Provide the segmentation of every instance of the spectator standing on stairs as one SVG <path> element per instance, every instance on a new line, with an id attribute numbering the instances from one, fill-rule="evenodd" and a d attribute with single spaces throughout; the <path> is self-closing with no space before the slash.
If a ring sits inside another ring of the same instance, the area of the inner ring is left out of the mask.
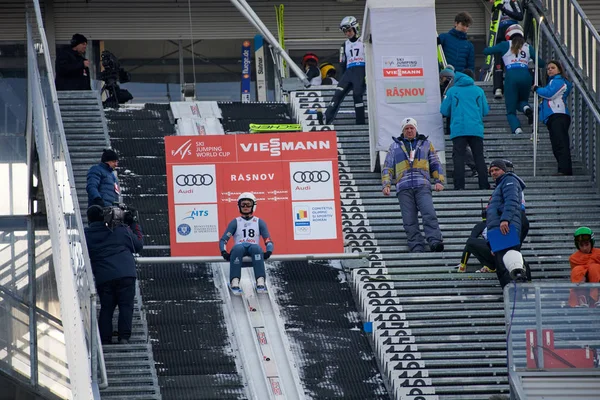
<path id="1" fill-rule="evenodd" d="M 587 227 L 580 227 L 574 233 L 574 240 L 577 251 L 570 256 L 571 278 L 571 283 L 584 283 L 582 282 L 596 283 L 600 283 L 600 249 L 594 248 L 595 241 L 593 231 Z M 570 306 L 575 307 L 588 307 L 588 298 L 592 300 L 595 307 L 600 307 L 599 288 L 587 289 L 576 288 L 578 289 L 572 289 L 569 301 Z"/>
<path id="2" fill-rule="evenodd" d="M 474 85 L 473 72 L 467 68 L 463 73 L 455 72 L 454 84 L 447 92 L 440 107 L 442 115 L 451 119 L 450 126 L 450 137 L 453 143 L 454 179 L 454 190 L 465 190 L 465 158 L 467 145 L 471 148 L 478 173 L 479 189 L 486 190 L 490 188 L 487 177 L 483 143 L 484 130 L 483 117 L 489 113 L 489 106 L 484 91 L 479 87 Z"/>
<path id="3" fill-rule="evenodd" d="M 436 191 L 443 191 L 444 175 L 443 168 L 433 145 L 426 136 L 418 133 L 417 121 L 412 118 L 404 118 L 402 122 L 402 136 L 394 138 L 386 157 L 382 173 L 382 191 L 385 196 L 390 196 L 392 182 L 395 183 L 396 192 L 400 205 L 404 230 L 406 232 L 409 250 L 416 253 L 425 251 L 426 241 L 432 251 L 439 252 L 444 250 L 443 240 L 433 203 L 430 177 L 435 181 L 434 187 Z M 422 216 L 425 240 L 420 232 L 418 215 L 419 211 Z"/>
<path id="4" fill-rule="evenodd" d="M 440 73 L 440 92 L 443 99 L 447 91 L 453 86 L 454 82 L 455 73 L 453 65 L 448 64 Z M 471 171 L 471 177 L 474 177 L 478 175 L 476 167 L 471 148 L 467 145 L 464 158 L 465 164 Z M 451 119 L 450 117 L 446 117 L 444 129 L 444 134 L 450 135 L 450 125 Z"/>
<path id="5" fill-rule="evenodd" d="M 572 175 L 572 165 L 570 147 L 569 133 L 568 132 L 571 120 L 567 105 L 567 99 L 572 89 L 572 85 L 568 80 L 563 77 L 563 68 L 560 62 L 555 60 L 550 60 L 547 64 L 546 68 L 549 81 L 545 87 L 534 87 L 534 91 L 542 98 L 539 108 L 539 115 L 540 121 L 544 122 L 548 128 L 553 152 L 558 164 L 558 171 L 556 175 Z"/>
<path id="6" fill-rule="evenodd" d="M 522 111 L 528 118 L 529 125 L 533 123 L 533 111 L 528 101 L 532 85 L 532 77 L 528 69 L 529 60 L 536 57 L 534 48 L 525 42 L 523 30 L 520 25 L 514 24 L 509 27 L 506 31 L 505 37 L 507 41 L 498 44 L 484 49 L 484 54 L 488 55 L 495 54 L 502 57 L 506 70 L 504 86 L 504 93 L 507 117 L 512 133 L 517 134 L 523 133 L 519 120 L 516 114 L 517 110 Z M 544 61 L 540 59 L 540 65 L 545 66 Z"/>
<path id="7" fill-rule="evenodd" d="M 107 226 L 104 220 L 103 208 L 97 205 L 92 205 L 87 211 L 89 227 L 85 229 L 86 241 L 93 273 L 101 307 L 98 321 L 101 341 L 103 345 L 112 344 L 113 325 L 112 321 L 115 308 L 119 306 L 118 331 L 119 344 L 128 344 L 131 336 L 135 294 L 136 266 L 133 254 L 141 252 L 143 245 L 141 226 L 136 222 L 132 213 L 125 214 L 124 223 L 111 227 Z"/>
<path id="8" fill-rule="evenodd" d="M 103 207 L 107 207 L 119 202 L 120 194 L 120 188 L 115 169 L 118 165 L 118 154 L 113 150 L 109 149 L 105 149 L 102 154 L 100 163 L 91 167 L 87 173 L 87 182 L 86 189 L 88 196 L 88 208 L 94 204 Z"/>
<path id="9" fill-rule="evenodd" d="M 455 16 L 454 28 L 446 33 L 440 34 L 438 40 L 442 47 L 447 63 L 453 66 L 456 72 L 462 72 L 466 69 L 474 70 L 475 66 L 475 57 L 474 46 L 467 38 L 467 33 L 469 28 L 473 22 L 471 15 L 467 12 L 461 12 Z"/>
<path id="10" fill-rule="evenodd" d="M 365 74 L 365 51 L 362 37 L 360 35 L 360 28 L 358 22 L 354 16 L 347 16 L 340 22 L 340 30 L 343 32 L 347 39 L 340 51 L 340 66 L 343 72 L 342 77 L 336 88 L 335 93 L 324 114 L 322 110 L 318 110 L 317 115 L 320 124 L 331 124 L 335 117 L 344 98 L 351 89 L 353 90 L 353 95 L 356 123 L 358 125 L 365 125 L 365 109 L 363 101 L 363 96 L 366 89 Z"/>
<path id="11" fill-rule="evenodd" d="M 55 83 L 57 91 L 91 90 L 89 66 L 89 61 L 85 57 L 87 46 L 87 38 L 80 34 L 74 34 L 72 38 L 69 46 L 59 51 L 56 58 L 55 65 L 56 74 Z"/>

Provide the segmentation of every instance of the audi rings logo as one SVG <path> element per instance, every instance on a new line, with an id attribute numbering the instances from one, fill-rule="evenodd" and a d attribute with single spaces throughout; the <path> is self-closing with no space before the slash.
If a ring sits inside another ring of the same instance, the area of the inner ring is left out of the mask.
<path id="1" fill-rule="evenodd" d="M 319 171 L 299 171 L 295 172 L 293 176 L 293 180 L 298 183 L 311 183 L 326 182 L 330 180 L 331 176 L 329 172 L 324 170 Z"/>
<path id="2" fill-rule="evenodd" d="M 209 174 L 189 174 L 185 175 L 181 174 L 176 177 L 176 184 L 180 186 L 210 186 L 214 182 L 214 178 Z"/>

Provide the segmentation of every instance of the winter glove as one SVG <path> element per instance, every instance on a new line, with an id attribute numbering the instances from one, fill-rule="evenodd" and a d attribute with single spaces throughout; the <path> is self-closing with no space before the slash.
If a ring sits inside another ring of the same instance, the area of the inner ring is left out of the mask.
<path id="1" fill-rule="evenodd" d="M 221 250 L 221 254 L 225 261 L 230 261 L 230 255 L 227 251 L 223 250 L 222 252 Z"/>
<path id="2" fill-rule="evenodd" d="M 264 254 L 264 260 L 268 260 L 271 257 L 272 253 L 271 251 L 266 251 Z"/>
<path id="3" fill-rule="evenodd" d="M 535 85 L 532 87 L 532 91 L 535 93 L 537 91 L 538 87 L 539 86 Z"/>
<path id="4" fill-rule="evenodd" d="M 442 44 L 440 39 L 438 35 L 437 40 L 437 45 L 441 45 Z"/>
<path id="5" fill-rule="evenodd" d="M 104 207 L 104 202 L 102 198 L 100 197 L 98 197 L 93 199 L 93 204 L 96 205 L 101 206 L 99 207 Z"/>

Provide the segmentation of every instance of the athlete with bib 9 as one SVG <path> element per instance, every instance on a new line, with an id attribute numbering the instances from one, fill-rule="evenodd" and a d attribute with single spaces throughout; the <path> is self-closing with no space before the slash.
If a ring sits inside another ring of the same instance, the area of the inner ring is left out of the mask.
<path id="1" fill-rule="evenodd" d="M 363 99 L 363 95 L 366 89 L 365 76 L 365 51 L 363 41 L 360 35 L 360 27 L 355 17 L 351 16 L 347 16 L 340 22 L 340 30 L 343 32 L 347 39 L 340 51 L 340 65 L 343 72 L 342 78 L 339 82 L 334 95 L 325 112 L 324 117 L 321 109 L 317 113 L 318 119 L 320 124 L 329 124 L 333 122 L 343 99 L 352 88 L 356 120 L 356 124 L 361 125 L 365 124 L 365 113 Z"/>
<path id="2" fill-rule="evenodd" d="M 269 259 L 273 251 L 273 245 L 265 222 L 257 217 L 253 216 L 257 203 L 256 198 L 251 192 L 244 192 L 238 198 L 237 203 L 239 211 L 241 215 L 230 222 L 226 231 L 221 238 L 219 245 L 222 257 L 226 260 L 230 262 L 230 287 L 233 293 L 238 295 L 242 293 L 240 285 L 242 262 L 243 256 L 248 256 L 252 258 L 252 264 L 256 281 L 256 288 L 257 292 L 262 293 L 266 292 L 264 260 Z M 226 249 L 228 241 L 233 236 L 234 244 L 230 254 Z M 266 252 L 263 251 L 259 244 L 260 237 L 262 237 L 266 246 Z"/>

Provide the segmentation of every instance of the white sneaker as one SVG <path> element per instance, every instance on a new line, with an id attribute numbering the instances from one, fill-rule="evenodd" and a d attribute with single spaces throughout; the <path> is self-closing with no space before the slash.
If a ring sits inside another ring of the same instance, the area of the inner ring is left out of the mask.
<path id="1" fill-rule="evenodd" d="M 494 97 L 497 99 L 499 99 L 503 97 L 503 94 L 502 89 L 496 89 L 494 93 Z"/>
<path id="2" fill-rule="evenodd" d="M 518 135 L 523 133 L 523 130 L 521 128 L 517 128 L 514 132 L 515 135 Z"/>
<path id="3" fill-rule="evenodd" d="M 588 308 L 589 306 L 587 299 L 587 296 L 581 295 L 579 297 L 578 295 L 578 300 L 579 304 L 575 307 L 582 308 Z"/>

